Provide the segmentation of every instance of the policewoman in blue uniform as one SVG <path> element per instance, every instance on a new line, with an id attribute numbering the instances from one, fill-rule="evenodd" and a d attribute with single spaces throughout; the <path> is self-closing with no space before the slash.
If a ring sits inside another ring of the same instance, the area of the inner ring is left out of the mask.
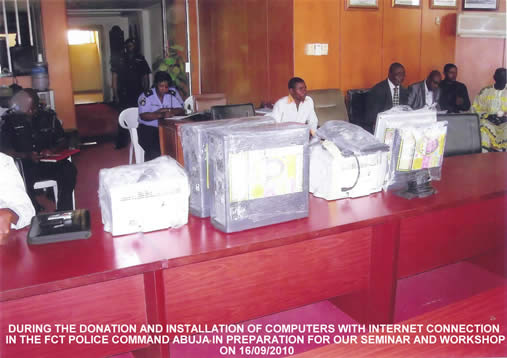
<path id="1" fill-rule="evenodd" d="M 173 85 L 171 77 L 167 72 L 155 72 L 153 87 L 139 96 L 138 103 L 139 117 L 139 126 L 138 128 L 139 142 L 145 153 L 145 161 L 153 159 L 161 155 L 158 128 L 158 120 L 184 114 L 183 101 L 177 90 Z"/>

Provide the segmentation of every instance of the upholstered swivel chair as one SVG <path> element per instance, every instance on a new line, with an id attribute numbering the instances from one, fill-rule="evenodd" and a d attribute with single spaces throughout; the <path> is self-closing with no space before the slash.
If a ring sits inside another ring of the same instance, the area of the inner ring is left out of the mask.
<path id="1" fill-rule="evenodd" d="M 219 105 L 226 105 L 227 103 L 225 94 L 221 93 L 215 93 L 211 94 L 204 94 L 194 95 L 194 111 L 199 112 L 211 109 L 211 107 Z"/>
<path id="2" fill-rule="evenodd" d="M 350 123 L 357 125 L 370 132 L 373 133 L 374 128 L 371 128 L 371 125 L 366 123 L 366 117 L 365 119 L 366 109 L 366 105 L 368 93 L 371 89 L 352 89 L 347 91 L 347 107 L 348 115 Z"/>
<path id="3" fill-rule="evenodd" d="M 448 121 L 447 136 L 444 151 L 444 156 L 451 156 L 476 153 L 481 153 L 481 139 L 479 118 L 477 114 L 465 113 L 460 114 L 437 114 L 437 121 Z"/>
<path id="4" fill-rule="evenodd" d="M 233 118 L 250 117 L 255 116 L 255 111 L 254 106 L 251 102 L 246 104 L 225 105 L 215 106 L 211 107 L 211 114 L 212 120 L 225 119 Z"/>
<path id="5" fill-rule="evenodd" d="M 308 91 L 307 95 L 311 97 L 314 102 L 315 111 L 318 118 L 318 125 L 321 126 L 328 120 L 343 120 L 348 121 L 349 119 L 346 109 L 344 96 L 339 89 L 318 89 Z"/>

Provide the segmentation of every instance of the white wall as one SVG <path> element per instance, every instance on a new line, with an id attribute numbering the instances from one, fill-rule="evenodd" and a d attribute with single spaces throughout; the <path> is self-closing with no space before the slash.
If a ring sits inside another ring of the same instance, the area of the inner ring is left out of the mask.
<path id="1" fill-rule="evenodd" d="M 150 34 L 151 50 L 151 60 L 150 67 L 152 67 L 153 62 L 159 57 L 163 55 L 163 46 L 162 11 L 160 5 L 156 5 L 146 9 L 149 18 L 147 26 L 143 29 L 143 33 L 147 33 Z"/>
<path id="2" fill-rule="evenodd" d="M 95 30 L 98 26 L 102 27 L 103 31 L 101 38 L 101 48 L 103 57 L 104 89 L 104 101 L 112 101 L 112 89 L 111 78 L 110 57 L 109 32 L 114 25 L 119 26 L 124 32 L 125 39 L 128 39 L 128 18 L 120 16 L 109 17 L 105 16 L 81 16 L 83 17 L 68 16 L 68 29 L 84 29 L 89 28 Z"/>
<path id="3" fill-rule="evenodd" d="M 152 46 L 152 43 L 150 31 L 150 15 L 148 10 L 142 10 L 140 17 L 140 24 L 142 44 L 142 51 L 152 71 L 152 74 L 150 78 L 150 86 L 152 82 L 154 68 L 153 70 L 152 66 L 154 60 L 152 56 L 152 47 L 156 47 L 157 45 Z"/>

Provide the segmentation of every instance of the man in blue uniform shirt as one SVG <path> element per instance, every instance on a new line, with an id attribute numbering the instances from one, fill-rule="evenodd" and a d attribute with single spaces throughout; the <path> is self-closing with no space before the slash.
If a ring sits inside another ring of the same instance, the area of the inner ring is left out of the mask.
<path id="1" fill-rule="evenodd" d="M 139 138 L 139 142 L 145 153 L 145 160 L 151 160 L 161 155 L 158 128 L 158 120 L 184 114 L 183 105 L 183 101 L 177 90 L 173 85 L 170 75 L 165 72 L 157 72 L 154 77 L 154 83 L 152 88 L 139 96 L 138 102 L 139 114 L 140 117 L 138 130 Z"/>

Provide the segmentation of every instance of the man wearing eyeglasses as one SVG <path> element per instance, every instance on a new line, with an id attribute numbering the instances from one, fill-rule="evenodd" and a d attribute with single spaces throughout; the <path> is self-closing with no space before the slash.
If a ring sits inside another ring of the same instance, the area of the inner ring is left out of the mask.
<path id="1" fill-rule="evenodd" d="M 439 71 L 433 70 L 428 76 L 425 80 L 412 84 L 409 88 L 409 98 L 408 102 L 409 106 L 413 109 L 419 109 L 425 107 L 440 109 L 438 104 L 440 97 L 440 90 L 439 86 L 442 79 L 442 75 Z"/>

